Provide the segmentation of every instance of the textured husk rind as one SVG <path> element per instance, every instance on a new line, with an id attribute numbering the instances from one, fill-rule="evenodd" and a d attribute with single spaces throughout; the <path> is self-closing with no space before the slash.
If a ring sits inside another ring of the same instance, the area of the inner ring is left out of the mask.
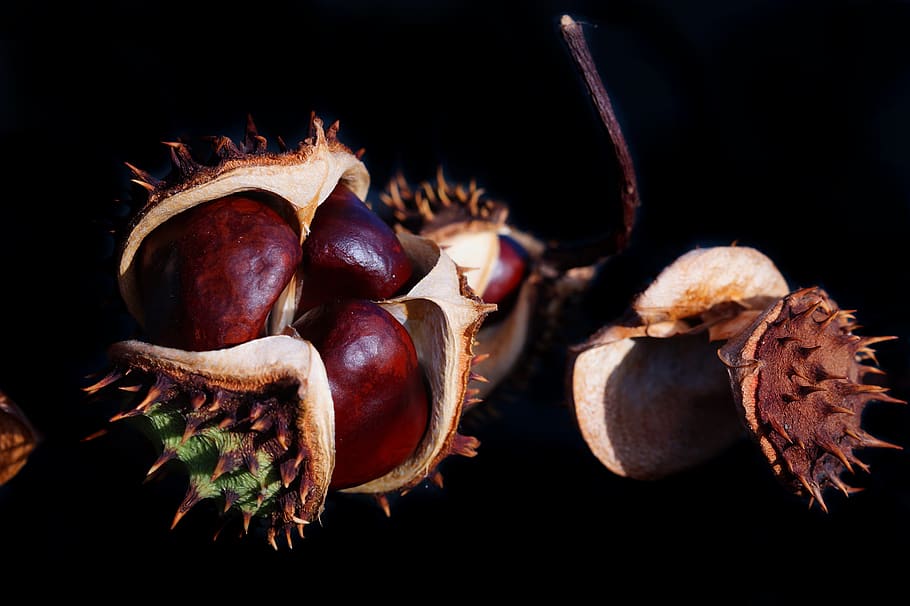
<path id="1" fill-rule="evenodd" d="M 784 278 L 767 256 L 749 247 L 724 246 L 694 249 L 681 256 L 663 270 L 645 291 L 637 296 L 625 315 L 597 331 L 588 340 L 570 349 L 567 378 L 570 401 L 581 434 L 595 456 L 613 473 L 638 479 L 657 479 L 702 463 L 745 434 L 733 404 L 727 375 L 717 359 L 715 341 L 728 338 L 749 322 L 771 302 L 789 291 Z"/>
<path id="2" fill-rule="evenodd" d="M 769 306 L 747 329 L 725 343 L 717 354 L 726 366 L 733 395 L 742 420 L 779 479 L 796 494 L 809 494 L 825 509 L 822 492 L 830 485 L 849 495 L 853 491 L 840 477 L 858 468 L 869 470 L 854 452 L 866 447 L 900 447 L 875 438 L 862 429 L 863 410 L 873 400 L 904 404 L 887 393 L 887 388 L 877 383 L 867 383 L 868 374 L 881 375 L 871 344 L 890 340 L 896 337 L 861 337 L 852 331 L 858 327 L 852 312 L 843 310 L 820 287 L 808 287 L 789 293 Z"/>
<path id="3" fill-rule="evenodd" d="M 312 456 L 306 458 L 304 475 L 311 487 L 303 504 L 305 519 L 313 519 L 321 513 L 334 466 L 334 411 L 328 379 L 320 356 L 313 345 L 297 337 L 276 334 L 221 350 L 195 352 L 158 346 L 135 340 L 114 343 L 109 349 L 109 355 L 115 363 L 160 377 L 167 377 L 175 389 L 183 393 L 228 391 L 242 394 L 253 402 L 269 388 L 276 385 L 292 386 L 297 400 L 292 403 L 297 412 L 296 419 L 297 438 Z"/>
<path id="4" fill-rule="evenodd" d="M 36 447 L 38 440 L 38 434 L 19 406 L 4 392 L 0 390 L 0 485 L 4 484 L 17 475 L 27 462 L 29 457 Z"/>

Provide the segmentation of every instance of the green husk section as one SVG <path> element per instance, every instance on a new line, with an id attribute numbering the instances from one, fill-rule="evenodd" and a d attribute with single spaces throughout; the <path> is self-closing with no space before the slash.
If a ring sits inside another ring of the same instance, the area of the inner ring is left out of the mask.
<path id="1" fill-rule="evenodd" d="M 174 405 L 159 402 L 149 407 L 144 416 L 150 424 L 151 438 L 161 445 L 162 453 L 173 453 L 172 458 L 182 462 L 188 475 L 190 489 L 189 493 L 195 500 L 212 499 L 219 500 L 226 505 L 225 511 L 237 510 L 242 513 L 255 515 L 261 511 L 266 512 L 273 510 L 275 505 L 275 496 L 281 488 L 280 475 L 272 457 L 261 449 L 254 451 L 255 461 L 252 469 L 244 466 L 217 476 L 216 471 L 219 462 L 224 458 L 239 458 L 244 441 L 244 434 L 222 429 L 216 426 L 202 429 L 187 439 L 183 440 L 186 424 L 184 414 Z"/>

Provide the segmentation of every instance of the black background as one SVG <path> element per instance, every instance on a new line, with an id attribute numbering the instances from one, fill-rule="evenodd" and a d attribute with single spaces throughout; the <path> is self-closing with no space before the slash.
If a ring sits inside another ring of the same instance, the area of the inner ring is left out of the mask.
<path id="1" fill-rule="evenodd" d="M 770 255 L 794 288 L 820 284 L 845 308 L 856 309 L 861 334 L 899 336 L 876 349 L 895 398 L 910 398 L 906 247 L 910 210 L 910 7 L 902 2 L 736 0 L 485 3 L 441 2 L 309 2 L 282 8 L 213 9 L 211 22 L 188 17 L 181 6 L 72 6 L 46 14 L 40 5 L 11 8 L 14 37 L 0 43 L 0 134 L 5 152 L 0 242 L 3 358 L 0 385 L 25 411 L 43 437 L 25 468 L 0 490 L 0 543 L 7 569 L 45 571 L 75 595 L 121 598 L 159 591 L 220 601 L 238 598 L 309 600 L 315 595 L 475 599 L 495 595 L 587 596 L 607 603 L 629 596 L 764 604 L 812 599 L 824 604 L 906 595 L 910 505 L 910 462 L 904 450 L 861 452 L 872 471 L 847 479 L 866 490 L 852 497 L 830 494 L 828 515 L 783 492 L 752 444 L 739 444 L 706 465 L 672 478 L 648 484 L 614 476 L 597 462 L 576 431 L 564 398 L 560 345 L 574 343 L 615 317 L 656 272 L 692 247 L 740 242 Z M 463 429 L 483 442 L 477 457 L 444 463 L 445 488 L 422 487 L 395 501 L 388 520 L 371 502 L 333 498 L 322 519 L 294 549 L 275 552 L 259 537 L 219 536 L 214 512 L 202 505 L 169 529 L 186 484 L 178 475 L 142 483 L 155 453 L 139 436 L 121 430 L 87 443 L 82 438 L 105 425 L 106 412 L 85 402 L 80 388 L 104 365 L 104 348 L 130 330 L 113 282 L 111 233 L 129 186 L 124 161 L 161 175 L 169 166 L 163 140 L 220 133 L 239 138 L 248 112 L 270 141 L 302 139 L 310 111 L 341 123 L 340 138 L 354 149 L 364 148 L 374 196 L 398 169 L 412 180 L 432 178 L 440 164 L 452 181 L 476 179 L 490 195 L 511 204 L 513 223 L 546 239 L 582 240 L 610 230 L 618 199 L 609 141 L 558 31 L 563 12 L 582 22 L 635 160 L 643 200 L 630 247 L 609 263 L 526 390 L 494 393 Z M 873 435 L 910 446 L 910 424 L 905 406 L 872 404 L 863 423 Z"/>

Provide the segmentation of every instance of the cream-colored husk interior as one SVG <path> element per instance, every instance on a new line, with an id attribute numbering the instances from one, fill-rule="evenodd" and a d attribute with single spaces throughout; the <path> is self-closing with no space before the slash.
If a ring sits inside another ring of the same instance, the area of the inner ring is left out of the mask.
<path id="1" fill-rule="evenodd" d="M 129 311 L 142 324 L 144 317 L 140 304 L 134 260 L 142 242 L 154 229 L 179 213 L 203 203 L 241 192 L 258 191 L 267 192 L 288 201 L 296 211 L 301 229 L 301 239 L 305 238 L 316 209 L 329 195 L 341 180 L 361 199 L 365 199 L 369 185 L 369 176 L 364 166 L 356 156 L 345 150 L 333 150 L 320 138 L 315 148 L 295 162 L 295 156 L 283 155 L 278 162 L 274 156 L 257 157 L 253 156 L 196 187 L 192 187 L 152 202 L 130 233 L 123 247 L 119 267 L 119 281 L 121 293 Z"/>
<path id="2" fill-rule="evenodd" d="M 379 303 L 403 324 L 411 336 L 430 385 L 432 396 L 431 412 L 427 432 L 413 455 L 405 462 L 384 476 L 345 491 L 363 493 L 383 493 L 411 486 L 423 479 L 446 454 L 458 427 L 471 368 L 473 340 L 481 318 L 495 307 L 478 302 L 461 294 L 460 277 L 456 264 L 431 240 L 401 232 L 398 237 L 415 264 L 418 272 L 425 275 L 406 295 Z"/>

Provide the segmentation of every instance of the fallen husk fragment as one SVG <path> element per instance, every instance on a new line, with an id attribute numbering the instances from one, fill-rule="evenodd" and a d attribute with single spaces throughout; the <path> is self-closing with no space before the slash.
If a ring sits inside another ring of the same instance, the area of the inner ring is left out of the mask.
<path id="1" fill-rule="evenodd" d="M 809 287 L 790 293 L 773 304 L 746 329 L 726 343 L 719 351 L 719 356 L 727 368 L 734 397 L 740 413 L 778 478 L 794 493 L 808 495 L 827 511 L 823 495 L 826 488 L 833 487 L 848 495 L 858 490 L 842 481 L 841 475 L 858 468 L 868 471 L 868 466 L 857 457 L 856 450 L 868 447 L 901 448 L 878 439 L 861 429 L 863 411 L 871 401 L 905 403 L 888 395 L 886 386 L 864 383 L 867 376 L 884 374 L 877 366 L 872 344 L 890 340 L 896 337 L 862 337 L 852 333 L 857 326 L 852 311 L 843 310 L 819 287 Z"/>
<path id="2" fill-rule="evenodd" d="M 572 348 L 569 357 L 571 403 L 582 435 L 595 456 L 615 474 L 638 479 L 657 479 L 704 462 L 744 435 L 744 429 L 732 405 L 727 377 L 716 356 L 716 341 L 730 336 L 752 321 L 768 304 L 788 291 L 785 280 L 770 259 L 753 248 L 734 246 L 693 249 L 665 268 L 645 291 L 638 295 L 624 317 L 603 327 L 585 342 Z"/>
<path id="3" fill-rule="evenodd" d="M 704 463 L 741 438 L 755 440 L 769 462 L 774 474 L 788 490 L 828 509 L 821 495 L 830 486 L 848 495 L 856 491 L 841 479 L 842 473 L 869 469 L 854 453 L 864 447 L 900 448 L 866 433 L 861 427 L 863 410 L 870 401 L 904 403 L 888 395 L 886 387 L 863 382 L 868 376 L 885 374 L 878 368 L 871 345 L 894 337 L 861 337 L 852 333 L 856 326 L 852 312 L 843 310 L 817 286 L 792 291 L 772 261 L 755 249 L 736 245 L 694 249 L 675 260 L 637 297 L 624 317 L 607 325 L 572 350 L 569 367 L 571 402 L 581 434 L 595 456 L 611 471 L 621 476 L 645 480 L 658 479 Z"/>
<path id="4" fill-rule="evenodd" d="M 23 412 L 7 394 L 0 390 L 0 485 L 4 484 L 18 474 L 37 445 L 37 436 L 36 432 Z"/>

